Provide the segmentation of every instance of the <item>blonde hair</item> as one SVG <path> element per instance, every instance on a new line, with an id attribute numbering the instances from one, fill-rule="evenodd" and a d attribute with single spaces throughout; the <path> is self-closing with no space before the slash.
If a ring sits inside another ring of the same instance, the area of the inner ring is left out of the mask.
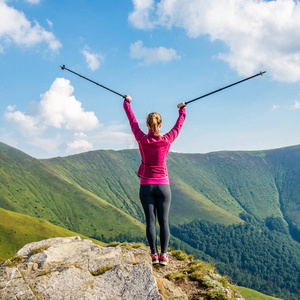
<path id="1" fill-rule="evenodd" d="M 153 113 L 148 114 L 147 119 L 147 124 L 149 125 L 150 129 L 152 129 L 157 136 L 162 136 L 159 131 L 159 128 L 162 122 L 162 119 L 160 114 L 156 112 L 151 112 Z"/>

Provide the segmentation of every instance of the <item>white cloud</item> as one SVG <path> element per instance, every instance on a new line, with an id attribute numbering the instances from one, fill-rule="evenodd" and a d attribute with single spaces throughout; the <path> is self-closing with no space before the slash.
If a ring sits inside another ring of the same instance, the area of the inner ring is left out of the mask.
<path id="1" fill-rule="evenodd" d="M 134 59 L 139 59 L 143 60 L 143 64 L 162 63 L 167 63 L 172 61 L 173 60 L 177 60 L 181 58 L 182 57 L 178 56 L 175 50 L 171 48 L 160 47 L 156 48 L 148 48 L 143 46 L 143 42 L 142 41 L 138 41 L 136 42 L 131 44 L 130 49 L 130 57 Z"/>
<path id="2" fill-rule="evenodd" d="M 273 105 L 272 108 L 272 110 L 276 110 L 280 108 L 280 106 L 278 105 Z"/>
<path id="3" fill-rule="evenodd" d="M 294 106 L 293 104 L 292 109 L 296 110 L 294 109 L 300 109 L 300 101 L 294 101 Z"/>
<path id="4" fill-rule="evenodd" d="M 95 129 L 100 125 L 97 118 L 93 112 L 85 112 L 83 108 L 81 103 L 72 95 L 74 90 L 73 86 L 71 85 L 69 80 L 62 78 L 57 78 L 53 83 L 50 88 L 45 94 L 41 95 L 41 101 L 39 105 L 39 114 L 42 121 L 46 126 L 52 126 L 56 128 L 61 128 L 69 130 L 85 131 L 89 131 Z"/>
<path id="5" fill-rule="evenodd" d="M 93 149 L 93 144 L 87 140 L 87 135 L 82 132 L 78 132 L 80 133 L 74 133 L 74 141 L 69 143 L 67 143 L 67 146 L 66 153 L 71 154 L 79 153 L 79 152 L 91 150 Z"/>
<path id="6" fill-rule="evenodd" d="M 7 5 L 4 0 L 0 0 L 0 39 L 2 51 L 3 53 L 3 44 L 6 45 L 13 43 L 19 46 L 31 47 L 44 42 L 48 44 L 48 47 L 51 51 L 56 52 L 62 47 L 61 43 L 59 42 L 52 32 L 47 31 L 42 27 L 41 27 L 37 21 L 34 21 L 33 24 L 27 19 L 23 12 L 21 12 Z M 31 1 L 32 3 L 35 1 Z"/>
<path id="7" fill-rule="evenodd" d="M 90 47 L 86 46 L 85 47 L 82 51 L 82 53 L 84 56 L 88 65 L 88 69 L 89 68 L 93 71 L 97 70 L 100 66 L 104 59 L 104 57 L 102 54 L 98 53 L 92 53 L 89 48 Z"/>
<path id="8" fill-rule="evenodd" d="M 39 123 L 38 117 L 27 115 L 20 111 L 13 111 L 14 107 L 12 106 L 8 106 L 6 111 L 5 114 L 5 119 L 13 124 L 22 135 L 28 137 L 40 136 L 43 132 L 45 128 L 45 126 Z"/>
<path id="9" fill-rule="evenodd" d="M 149 29 L 161 26 L 169 28 L 176 27 L 183 28 L 189 37 L 196 38 L 207 34 L 212 41 L 221 40 L 227 47 L 229 52 L 217 54 L 219 58 L 225 61 L 242 76 L 247 76 L 261 70 L 266 70 L 275 80 L 295 82 L 300 80 L 300 5 L 299 0 L 279 0 L 275 1 L 253 0 L 209 0 L 162 0 L 157 3 L 151 1 L 133 0 L 134 10 L 129 16 L 129 21 L 138 29 Z"/>
<path id="10" fill-rule="evenodd" d="M 133 0 L 133 2 L 135 9 L 129 16 L 129 20 L 136 28 L 141 29 L 151 29 L 155 27 L 154 21 L 150 21 L 151 15 L 153 13 L 154 9 L 154 4 L 155 4 L 154 0 Z"/>
<path id="11" fill-rule="evenodd" d="M 50 88 L 45 94 L 41 95 L 41 101 L 38 103 L 34 114 L 27 114 L 20 111 L 14 111 L 16 106 L 8 106 L 5 115 L 5 119 L 15 125 L 22 135 L 30 137 L 34 136 L 36 137 L 41 136 L 48 127 L 53 127 L 59 129 L 82 131 L 89 131 L 98 128 L 99 122 L 94 112 L 87 112 L 82 108 L 82 104 L 72 95 L 74 90 L 69 80 L 62 78 L 57 78 L 53 83 Z"/>
<path id="12" fill-rule="evenodd" d="M 53 22 L 48 19 L 46 19 L 46 21 L 49 27 L 52 29 L 53 25 Z"/>
<path id="13" fill-rule="evenodd" d="M 74 133 L 74 137 L 78 138 L 82 138 L 80 139 L 85 138 L 88 136 L 82 132 L 78 132 L 80 133 Z"/>
<path id="14" fill-rule="evenodd" d="M 73 152 L 74 150 L 79 151 L 86 151 L 91 150 L 93 149 L 93 145 L 89 142 L 87 140 L 81 139 L 77 139 L 67 145 L 68 147 L 67 152 Z"/>

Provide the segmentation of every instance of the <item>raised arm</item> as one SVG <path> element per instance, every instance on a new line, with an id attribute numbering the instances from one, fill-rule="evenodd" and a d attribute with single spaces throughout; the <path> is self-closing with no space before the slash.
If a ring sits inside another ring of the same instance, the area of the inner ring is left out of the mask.
<path id="1" fill-rule="evenodd" d="M 139 127 L 134 114 L 131 108 L 130 102 L 132 101 L 131 97 L 127 95 L 125 98 L 123 105 L 125 111 L 127 116 L 133 133 L 138 143 L 145 135 Z"/>
<path id="2" fill-rule="evenodd" d="M 185 120 L 186 114 L 186 109 L 185 104 L 183 101 L 181 104 L 180 102 L 177 106 L 179 109 L 179 116 L 174 126 L 168 133 L 164 135 L 172 144 L 174 141 L 177 137 L 182 127 Z"/>

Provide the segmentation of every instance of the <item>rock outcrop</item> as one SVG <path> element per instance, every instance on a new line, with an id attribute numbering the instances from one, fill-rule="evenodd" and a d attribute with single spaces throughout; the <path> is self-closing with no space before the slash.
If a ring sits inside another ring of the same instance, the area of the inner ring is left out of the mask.
<path id="1" fill-rule="evenodd" d="M 181 268 L 183 270 L 187 263 L 175 259 L 170 252 L 170 263 L 167 268 L 153 268 L 150 261 L 149 250 L 145 247 L 127 244 L 119 245 L 110 245 L 103 247 L 94 244 L 89 240 L 83 240 L 77 236 L 69 238 L 55 238 L 27 244 L 11 259 L 3 263 L 0 267 L 0 299 L 18 299 L 22 300 L 45 299 L 94 299 L 135 299 L 139 300 L 156 299 L 175 299 L 180 300 L 193 299 L 190 293 L 183 290 L 187 288 L 190 292 L 193 288 L 200 295 L 195 284 L 190 281 L 186 287 L 179 281 L 165 279 L 167 275 Z M 208 296 L 202 299 L 209 299 Z"/>

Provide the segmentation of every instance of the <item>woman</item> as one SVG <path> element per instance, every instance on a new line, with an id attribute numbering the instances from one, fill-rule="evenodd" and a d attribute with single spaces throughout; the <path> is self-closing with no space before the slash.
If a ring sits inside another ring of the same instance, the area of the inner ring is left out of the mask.
<path id="1" fill-rule="evenodd" d="M 178 104 L 179 112 L 179 116 L 175 125 L 169 133 L 163 135 L 159 132 L 162 122 L 161 115 L 155 112 L 148 115 L 146 123 L 149 130 L 148 134 L 143 133 L 140 129 L 130 105 L 131 97 L 127 95 L 123 105 L 129 121 L 133 133 L 139 145 L 142 161 L 138 171 L 138 175 L 141 179 L 140 184 L 140 198 L 146 218 L 146 230 L 147 238 L 151 251 L 152 265 L 156 264 L 167 265 L 168 261 L 167 252 L 170 234 L 169 230 L 168 217 L 171 199 L 171 194 L 167 169 L 166 164 L 166 159 L 170 146 L 177 137 L 181 129 L 185 119 L 186 113 L 185 103 L 183 102 Z M 161 254 L 158 256 L 156 236 L 156 214 L 157 214 L 160 230 Z"/>

